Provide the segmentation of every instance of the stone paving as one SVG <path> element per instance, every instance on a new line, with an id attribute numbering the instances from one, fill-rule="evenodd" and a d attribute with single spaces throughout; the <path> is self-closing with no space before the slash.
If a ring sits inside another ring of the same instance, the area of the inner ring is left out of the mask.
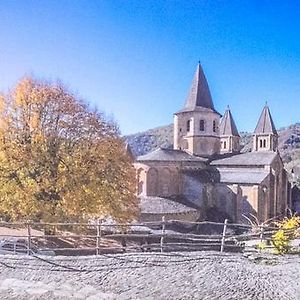
<path id="1" fill-rule="evenodd" d="M 215 252 L 195 252 L 193 253 L 148 253 L 92 256 L 88 257 L 43 257 L 10 256 L 4 255 L 0 256 L 0 298 L 20 300 L 52 299 L 56 300 L 81 299 L 95 300 L 102 299 L 161 299 L 165 300 L 182 299 L 229 299 L 281 299 L 300 300 L 300 256 L 291 256 L 245 257 L 240 254 L 222 254 Z"/>

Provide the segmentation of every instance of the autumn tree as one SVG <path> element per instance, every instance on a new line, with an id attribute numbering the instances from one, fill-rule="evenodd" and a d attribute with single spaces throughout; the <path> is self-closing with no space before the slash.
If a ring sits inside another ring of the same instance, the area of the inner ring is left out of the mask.
<path id="1" fill-rule="evenodd" d="M 88 105 L 68 90 L 61 83 L 49 83 L 31 78 L 23 78 L 12 91 L 1 96 L 0 105 L 0 214 L 11 220 L 26 220 L 24 219 L 51 221 L 60 220 L 70 221 L 74 220 L 78 221 L 96 217 L 103 217 L 110 216 L 115 219 L 125 221 L 132 219 L 137 213 L 137 200 L 135 196 L 135 174 L 130 157 L 126 154 L 124 145 L 115 123 L 106 119 L 103 115 L 96 110 L 91 110 Z"/>

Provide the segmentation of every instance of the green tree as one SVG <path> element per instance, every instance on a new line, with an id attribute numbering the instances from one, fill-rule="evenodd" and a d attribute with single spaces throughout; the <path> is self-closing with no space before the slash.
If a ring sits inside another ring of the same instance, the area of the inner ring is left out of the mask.
<path id="1" fill-rule="evenodd" d="M 10 93 L 1 96 L 0 101 L 0 213 L 12 220 L 23 220 L 27 219 L 48 221 L 63 220 L 84 220 L 94 217 L 101 217 L 110 216 L 117 220 L 125 221 L 130 220 L 138 214 L 138 205 L 135 193 L 135 172 L 115 123 L 105 119 L 104 115 L 95 110 L 91 110 L 88 105 L 68 90 L 61 83 L 49 83 L 31 78 L 23 78 Z"/>

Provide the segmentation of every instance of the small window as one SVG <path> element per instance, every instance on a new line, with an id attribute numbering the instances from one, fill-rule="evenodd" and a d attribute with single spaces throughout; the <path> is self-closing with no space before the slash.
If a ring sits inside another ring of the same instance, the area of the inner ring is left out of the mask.
<path id="1" fill-rule="evenodd" d="M 217 126 L 216 121 L 213 121 L 213 132 L 216 132 L 217 130 Z"/>
<path id="2" fill-rule="evenodd" d="M 181 129 L 180 127 L 179 132 L 182 132 L 182 128 Z"/>
<path id="3" fill-rule="evenodd" d="M 187 132 L 191 131 L 190 130 L 191 120 L 188 120 L 187 123 Z"/>
<path id="4" fill-rule="evenodd" d="M 266 140 L 264 139 L 263 143 L 263 147 L 266 148 Z"/>
<path id="5" fill-rule="evenodd" d="M 264 147 L 263 146 L 263 142 L 264 141 L 260 140 L 260 148 Z"/>
<path id="6" fill-rule="evenodd" d="M 205 131 L 205 124 L 204 120 L 200 120 L 200 131 Z"/>
<path id="7" fill-rule="evenodd" d="M 226 149 L 227 148 L 226 141 L 224 141 L 224 149 Z"/>

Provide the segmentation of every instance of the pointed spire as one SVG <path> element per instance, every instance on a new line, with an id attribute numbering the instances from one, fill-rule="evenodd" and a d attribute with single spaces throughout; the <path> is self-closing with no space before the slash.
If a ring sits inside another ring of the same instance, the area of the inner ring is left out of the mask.
<path id="1" fill-rule="evenodd" d="M 192 83 L 187 99 L 186 98 L 185 108 L 193 109 L 198 106 L 199 107 L 209 108 L 213 110 L 214 110 L 214 106 L 212 100 L 208 84 L 205 76 L 199 60 L 199 62 Z"/>
<path id="2" fill-rule="evenodd" d="M 266 103 L 265 107 L 264 107 L 258 122 L 255 130 L 254 133 L 257 134 L 265 133 L 270 134 L 270 133 L 273 134 L 277 135 L 277 133 L 272 117 L 268 106 L 266 101 Z"/>
<path id="3" fill-rule="evenodd" d="M 239 136 L 239 134 L 235 123 L 230 110 L 229 106 L 227 106 L 227 108 L 221 121 L 220 126 L 220 135 L 237 136 Z"/>

